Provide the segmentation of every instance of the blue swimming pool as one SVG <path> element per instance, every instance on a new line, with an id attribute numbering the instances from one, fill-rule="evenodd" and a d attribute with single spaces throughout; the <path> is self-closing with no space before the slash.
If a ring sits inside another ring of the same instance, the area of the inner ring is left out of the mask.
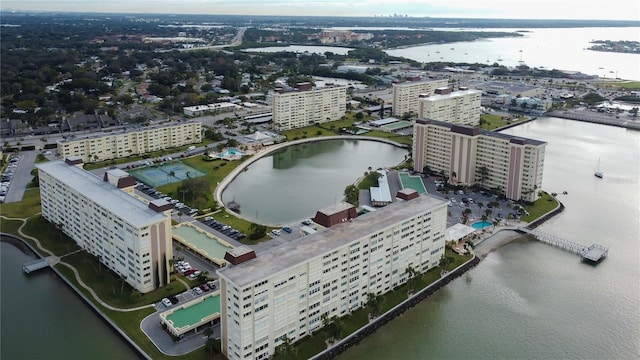
<path id="1" fill-rule="evenodd" d="M 222 158 L 231 156 L 235 155 L 244 156 L 244 153 L 235 148 L 229 148 L 224 152 L 218 153 L 217 156 Z"/>
<path id="2" fill-rule="evenodd" d="M 492 223 L 487 221 L 478 221 L 480 222 L 476 222 L 470 225 L 476 229 L 482 229 L 486 227 L 492 226 Z"/>

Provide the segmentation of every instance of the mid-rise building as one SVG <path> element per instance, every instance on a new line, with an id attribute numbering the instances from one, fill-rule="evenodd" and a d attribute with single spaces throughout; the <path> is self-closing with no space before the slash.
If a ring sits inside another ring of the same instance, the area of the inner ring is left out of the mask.
<path id="1" fill-rule="evenodd" d="M 535 201 L 542 186 L 546 142 L 513 136 L 465 125 L 458 125 L 434 120 L 420 119 L 415 122 L 413 129 L 413 150 L 414 170 L 421 172 L 427 170 L 445 175 L 451 183 L 467 186 L 477 184 L 485 188 L 494 189 L 504 194 L 507 198 L 515 200 Z"/>
<path id="2" fill-rule="evenodd" d="M 228 266 L 218 271 L 221 288 L 221 334 L 222 350 L 227 359 L 266 359 L 285 338 L 295 341 L 322 327 L 322 315 L 342 317 L 366 305 L 368 293 L 382 294 L 390 291 L 409 280 L 406 269 L 410 267 L 422 273 L 436 266 L 444 253 L 447 211 L 447 201 L 430 195 L 403 196 L 404 200 L 399 200 L 385 207 L 303 237 L 299 240 L 282 245 L 238 266 Z"/>
<path id="3" fill-rule="evenodd" d="M 478 125 L 480 120 L 481 108 L 481 100 L 482 92 L 479 90 L 461 90 L 443 94 L 437 94 L 426 97 L 420 97 L 419 101 L 420 105 L 419 114 L 419 118 L 426 118 L 455 124 Z"/>
<path id="4" fill-rule="evenodd" d="M 94 162 L 120 158 L 132 155 L 139 155 L 147 153 L 202 142 L 202 134 L 201 123 L 194 121 L 176 122 L 167 124 L 133 128 L 109 133 L 84 137 L 72 137 L 58 141 L 57 146 L 58 153 L 61 158 L 66 158 L 74 156 L 80 157 L 85 162 Z"/>
<path id="5" fill-rule="evenodd" d="M 132 195 L 136 180 L 121 169 L 108 170 L 102 179 L 82 169 L 82 161 L 77 157 L 37 164 L 39 178 L 42 212 L 44 218 L 58 227 L 84 250 L 98 257 L 99 261 L 124 279 L 128 284 L 141 293 L 145 293 L 168 284 L 170 271 L 169 260 L 173 258 L 171 228 L 171 210 L 174 206 L 163 200 L 156 200 L 146 204 Z"/>
<path id="6" fill-rule="evenodd" d="M 273 125 L 274 129 L 278 131 L 282 131 L 309 126 L 318 123 L 323 123 L 338 120 L 345 115 L 346 109 L 346 87 L 342 86 L 335 87 L 326 87 L 321 89 L 317 89 L 298 91 L 292 91 L 273 94 L 272 101 Z"/>
<path id="7" fill-rule="evenodd" d="M 436 89 L 446 87 L 448 86 L 448 79 L 438 79 L 436 80 L 432 80 L 414 81 L 396 84 L 393 84 L 393 95 L 392 110 L 394 116 L 402 116 L 406 113 L 412 113 L 416 116 L 418 115 L 420 108 L 419 100 L 421 95 L 424 96 L 429 96 L 434 94 Z"/>

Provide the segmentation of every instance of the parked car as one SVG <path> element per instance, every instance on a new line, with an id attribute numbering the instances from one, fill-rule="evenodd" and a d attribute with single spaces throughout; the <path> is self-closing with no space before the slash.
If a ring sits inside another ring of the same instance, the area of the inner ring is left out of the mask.
<path id="1" fill-rule="evenodd" d="M 203 290 L 198 287 L 194 287 L 193 290 L 193 292 L 197 295 L 199 295 L 203 293 Z"/>
<path id="2" fill-rule="evenodd" d="M 175 296 L 169 296 L 168 298 L 173 305 L 177 304 L 178 302 L 179 304 L 179 301 L 177 297 Z"/>
<path id="3" fill-rule="evenodd" d="M 170 307 L 172 304 L 172 302 L 167 298 L 163 298 L 162 300 L 162 304 L 166 307 Z"/>
<path id="4" fill-rule="evenodd" d="M 201 287 L 199 288 L 205 292 L 211 291 L 210 290 L 210 289 L 207 284 L 202 284 L 198 287 Z"/>
<path id="5" fill-rule="evenodd" d="M 281 233 L 281 231 L 276 229 L 273 229 L 272 232 L 273 235 L 279 236 Z"/>
<path id="6" fill-rule="evenodd" d="M 289 227 L 286 226 L 281 229 L 287 233 L 292 233 L 292 229 Z"/>

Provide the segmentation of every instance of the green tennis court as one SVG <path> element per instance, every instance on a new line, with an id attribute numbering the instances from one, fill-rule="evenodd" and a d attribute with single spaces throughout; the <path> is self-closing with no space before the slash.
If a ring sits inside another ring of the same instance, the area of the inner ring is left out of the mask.
<path id="1" fill-rule="evenodd" d="M 134 177 L 150 186 L 155 187 L 165 185 L 170 183 L 179 182 L 186 179 L 204 176 L 205 172 L 201 171 L 183 163 L 180 161 L 174 161 L 172 162 L 153 165 L 146 167 L 127 171 Z"/>
<path id="2" fill-rule="evenodd" d="M 403 188 L 410 188 L 416 190 L 420 194 L 426 193 L 426 189 L 423 183 L 421 178 L 418 176 L 411 176 L 406 173 L 399 173 L 399 175 Z"/>

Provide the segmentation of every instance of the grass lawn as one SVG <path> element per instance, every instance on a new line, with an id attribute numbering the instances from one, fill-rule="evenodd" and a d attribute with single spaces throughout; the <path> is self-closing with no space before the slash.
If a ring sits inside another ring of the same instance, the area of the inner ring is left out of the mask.
<path id="1" fill-rule="evenodd" d="M 602 83 L 602 87 L 615 89 L 634 90 L 640 90 L 640 82 L 636 81 L 628 81 L 622 82 L 616 81 L 613 81 L 609 82 L 604 82 Z"/>
<path id="2" fill-rule="evenodd" d="M 525 120 L 525 117 L 521 117 L 512 121 L 508 121 L 502 116 L 494 114 L 483 114 L 479 117 L 485 122 L 478 127 L 487 130 L 493 130 L 509 125 L 521 122 Z"/>
<path id="3" fill-rule="evenodd" d="M 528 222 L 535 220 L 546 214 L 558 206 L 558 201 L 548 193 L 543 192 L 541 198 L 537 200 L 531 205 L 525 206 L 525 208 L 529 213 L 531 215 L 521 217 L 521 220 Z"/>
<path id="4" fill-rule="evenodd" d="M 248 235 L 252 232 L 249 229 L 251 222 L 240 218 L 236 217 L 233 212 L 223 210 L 212 215 L 214 219 L 226 224 L 247 235 Z M 244 244 L 251 245 L 272 239 L 267 235 L 266 235 L 261 238 L 257 239 L 250 239 L 248 236 L 239 241 Z M 267 227 L 267 233 L 271 230 L 276 228 Z"/>
<path id="5" fill-rule="evenodd" d="M 0 219 L 0 230 L 4 233 L 18 235 L 18 229 L 22 224 L 23 223 L 19 220 L 10 220 Z"/>
<path id="6" fill-rule="evenodd" d="M 27 218 L 41 211 L 40 202 L 40 193 L 39 188 L 30 188 L 25 191 L 24 196 L 22 201 L 18 203 L 5 203 L 0 206 L 0 214 L 8 217 L 15 218 Z"/>

